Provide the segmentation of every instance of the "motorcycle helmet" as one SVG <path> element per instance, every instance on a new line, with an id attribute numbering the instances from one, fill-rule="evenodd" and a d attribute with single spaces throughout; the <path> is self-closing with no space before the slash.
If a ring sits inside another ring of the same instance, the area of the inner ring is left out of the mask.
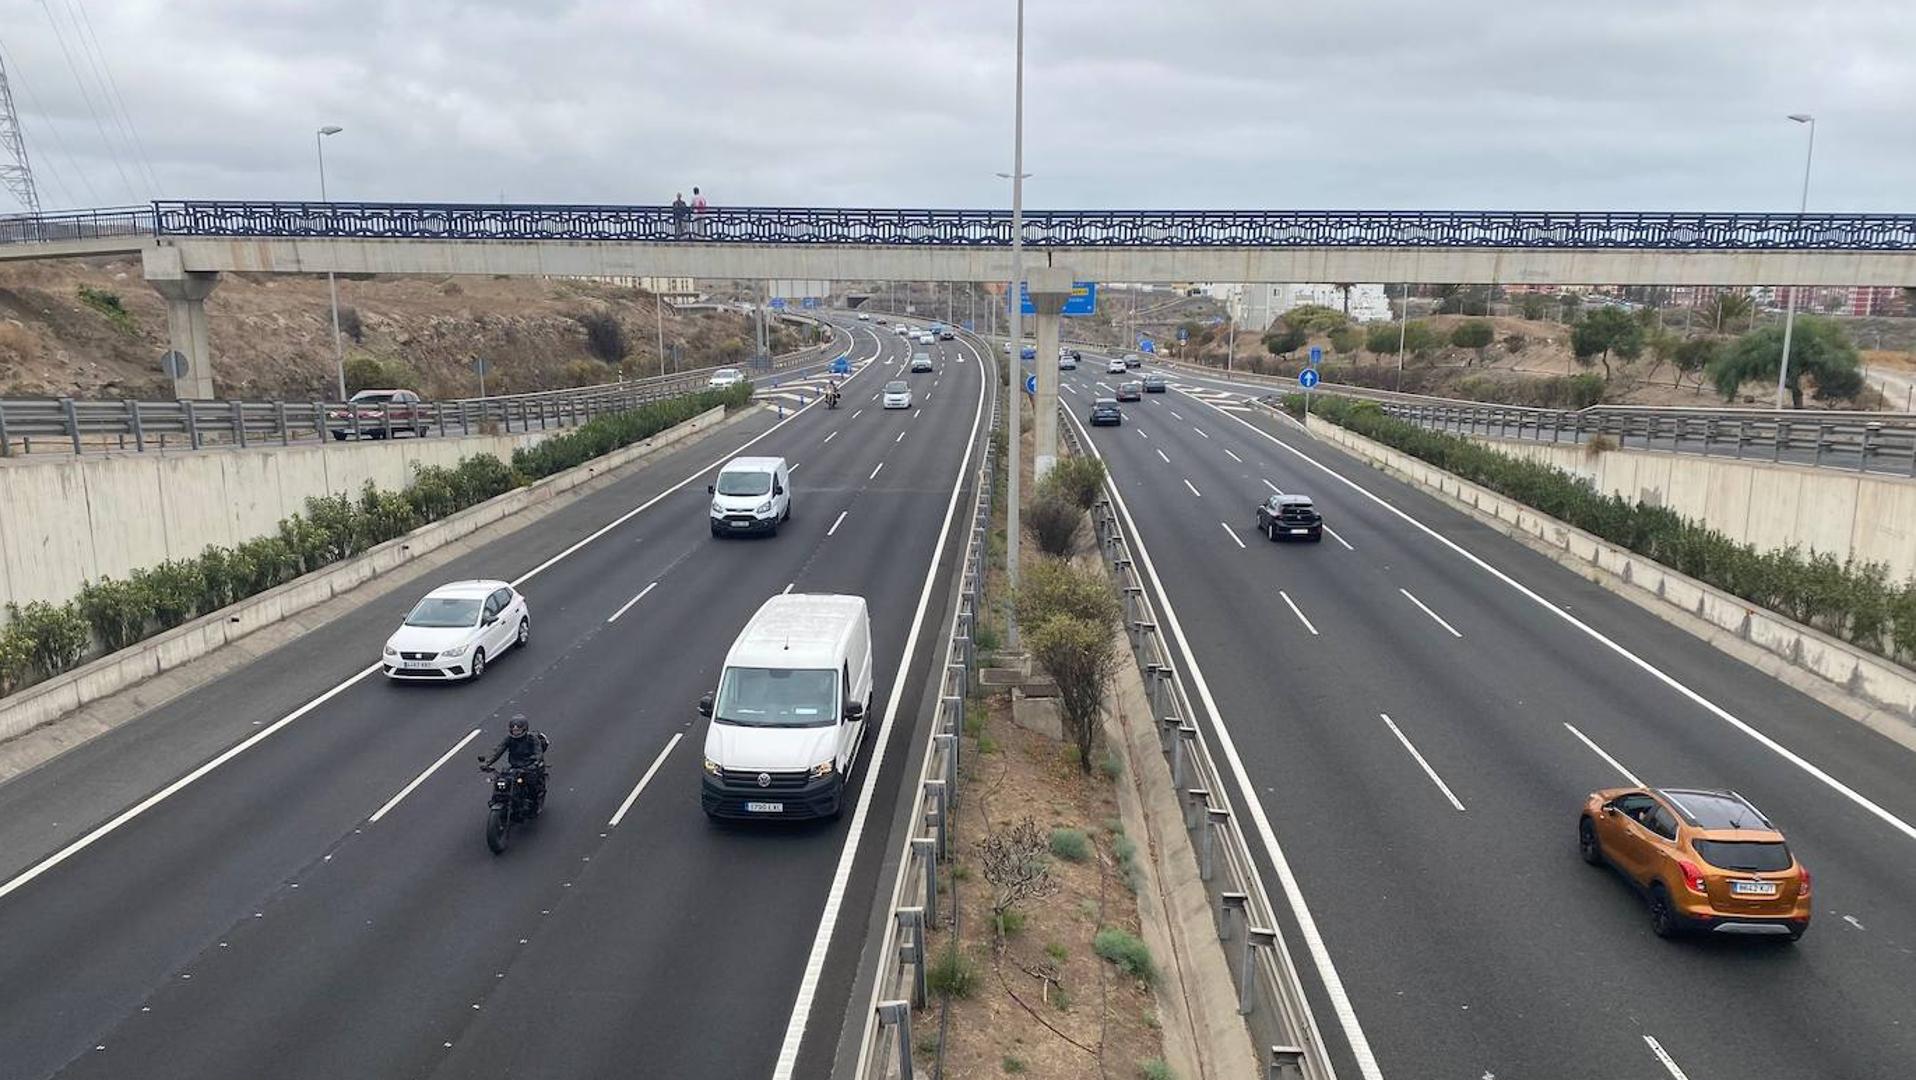
<path id="1" fill-rule="evenodd" d="M 510 735 L 516 737 L 525 735 L 529 729 L 529 722 L 524 716 L 515 716 L 509 721 L 508 730 Z"/>

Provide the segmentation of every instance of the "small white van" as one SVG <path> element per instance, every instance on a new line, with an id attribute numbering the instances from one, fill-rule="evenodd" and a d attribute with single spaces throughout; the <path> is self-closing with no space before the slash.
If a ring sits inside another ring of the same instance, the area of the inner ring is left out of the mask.
<path id="1" fill-rule="evenodd" d="M 707 486 L 712 499 L 709 511 L 712 536 L 763 532 L 775 535 L 780 524 L 791 517 L 791 485 L 787 463 L 783 457 L 740 457 L 727 462 L 721 469 L 714 484 Z"/>
<path id="2" fill-rule="evenodd" d="M 783 593 L 767 600 L 743 629 L 727 654 L 717 690 L 700 698 L 699 713 L 710 719 L 704 747 L 701 806 L 713 818 L 795 818 L 836 817 L 842 809 L 847 777 L 856 763 L 873 702 L 874 671 L 868 608 L 863 596 Z"/>

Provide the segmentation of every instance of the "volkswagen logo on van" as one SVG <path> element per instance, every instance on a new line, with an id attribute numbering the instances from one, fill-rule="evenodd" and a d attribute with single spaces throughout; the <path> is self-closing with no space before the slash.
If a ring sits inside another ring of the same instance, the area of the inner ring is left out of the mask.
<path id="1" fill-rule="evenodd" d="M 758 785 L 762 788 L 769 788 L 771 781 L 771 775 L 767 772 L 761 772 L 757 778 Z"/>

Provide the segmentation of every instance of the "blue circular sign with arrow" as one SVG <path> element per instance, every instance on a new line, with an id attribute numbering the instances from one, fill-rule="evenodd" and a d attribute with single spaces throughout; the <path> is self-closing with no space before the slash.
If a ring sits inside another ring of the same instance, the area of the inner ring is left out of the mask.
<path id="1" fill-rule="evenodd" d="M 1298 382 L 1306 389 L 1314 388 L 1320 382 L 1319 373 L 1315 369 L 1306 368 L 1299 373 Z"/>
<path id="2" fill-rule="evenodd" d="M 1035 395 L 1037 387 L 1037 379 L 1035 373 L 1027 376 L 1025 383 L 1025 389 L 1028 394 Z"/>

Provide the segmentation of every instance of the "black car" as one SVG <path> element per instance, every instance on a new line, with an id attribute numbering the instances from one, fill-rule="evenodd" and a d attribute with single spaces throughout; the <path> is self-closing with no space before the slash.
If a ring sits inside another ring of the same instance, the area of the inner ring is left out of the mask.
<path id="1" fill-rule="evenodd" d="M 1322 517 L 1315 509 L 1309 497 L 1295 494 L 1273 494 L 1257 506 L 1257 529 L 1272 541 L 1300 537 L 1316 542 L 1321 542 L 1323 526 Z"/>
<path id="2" fill-rule="evenodd" d="M 1142 382 L 1134 380 L 1121 383 L 1115 388 L 1116 401 L 1141 401 L 1143 390 Z"/>
<path id="3" fill-rule="evenodd" d="M 1089 421 L 1092 426 L 1111 425 L 1122 425 L 1122 413 L 1117 401 L 1111 398 L 1098 398 L 1094 402 L 1089 415 Z"/>
<path id="4" fill-rule="evenodd" d="M 1168 383 L 1163 374 L 1147 374 L 1142 381 L 1144 393 L 1163 393 L 1167 391 Z"/>

